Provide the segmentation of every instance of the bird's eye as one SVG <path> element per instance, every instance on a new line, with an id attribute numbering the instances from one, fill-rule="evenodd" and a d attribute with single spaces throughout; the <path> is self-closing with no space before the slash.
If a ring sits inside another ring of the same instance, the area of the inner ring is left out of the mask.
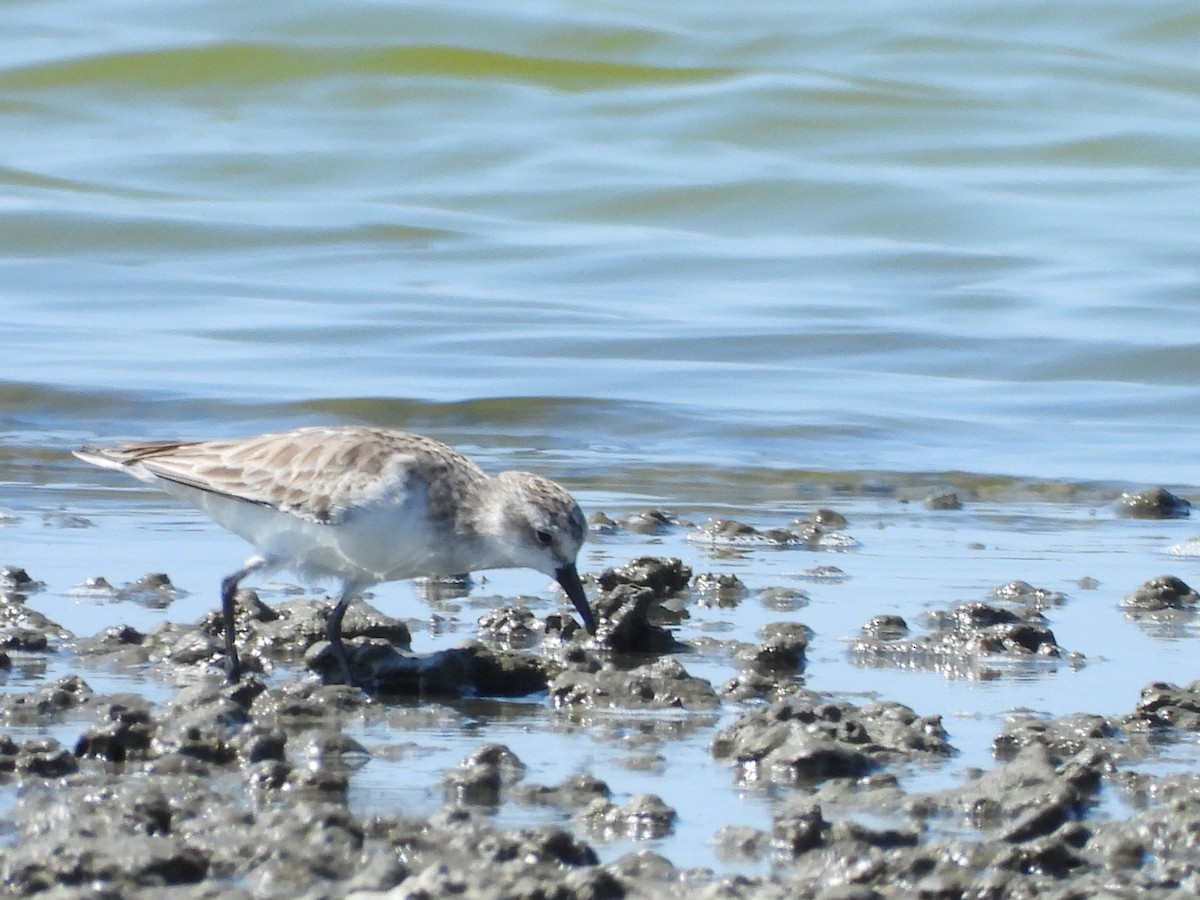
<path id="1" fill-rule="evenodd" d="M 542 530 L 538 530 L 534 533 L 539 544 L 543 546 L 550 546 L 553 542 L 553 535 L 549 532 Z"/>

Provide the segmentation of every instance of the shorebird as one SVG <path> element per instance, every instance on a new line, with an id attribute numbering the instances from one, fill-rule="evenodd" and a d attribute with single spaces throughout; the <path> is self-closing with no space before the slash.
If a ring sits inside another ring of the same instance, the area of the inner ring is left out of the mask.
<path id="1" fill-rule="evenodd" d="M 533 473 L 506 471 L 491 477 L 464 455 L 431 438 L 395 430 L 348 426 L 312 427 L 230 440 L 137 442 L 75 451 L 76 457 L 101 467 L 123 471 L 199 508 L 219 524 L 253 544 L 257 552 L 220 583 L 227 681 L 238 682 L 240 666 L 234 639 L 234 601 L 240 581 L 253 574 L 291 567 L 305 577 L 339 579 L 341 592 L 327 620 L 326 634 L 348 683 L 354 680 L 341 636 L 341 621 L 350 602 L 371 585 L 420 576 L 446 576 L 494 568 L 530 568 L 553 576 L 571 601 L 591 634 L 596 627 L 575 563 L 586 534 L 586 522 L 578 505 L 564 487 Z"/>

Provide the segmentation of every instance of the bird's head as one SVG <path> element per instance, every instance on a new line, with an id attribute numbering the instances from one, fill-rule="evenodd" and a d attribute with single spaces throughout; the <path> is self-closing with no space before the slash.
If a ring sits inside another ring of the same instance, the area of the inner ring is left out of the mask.
<path id="1" fill-rule="evenodd" d="M 595 633 L 595 622 L 576 568 L 577 556 L 586 538 L 587 526 L 583 512 L 568 491 L 554 482 L 534 474 L 522 472 L 504 472 L 494 478 L 487 511 L 480 518 L 480 529 L 498 556 L 500 566 L 531 568 L 552 576 L 563 589 L 579 613 L 589 633 Z"/>

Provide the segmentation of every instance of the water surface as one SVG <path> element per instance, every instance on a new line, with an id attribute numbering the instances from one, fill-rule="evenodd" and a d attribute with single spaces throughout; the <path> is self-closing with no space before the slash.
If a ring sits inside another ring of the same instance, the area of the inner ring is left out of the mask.
<path id="1" fill-rule="evenodd" d="M 1195 499 L 1200 317 L 1195 248 L 1200 200 L 1200 18 L 1175 4 L 896 4 L 677 3 L 668 8 L 528 0 L 485 11 L 467 4 L 130 2 L 91 7 L 51 1 L 8 4 L 6 52 L 0 62 L 0 279 L 4 344 L 0 377 L 0 550 L 48 586 L 30 602 L 80 635 L 116 622 L 193 621 L 213 606 L 212 585 L 243 558 L 245 546 L 169 500 L 71 459 L 69 449 L 96 440 L 238 434 L 319 422 L 372 422 L 430 433 L 468 449 L 490 468 L 522 466 L 565 480 L 592 512 L 664 505 L 692 518 L 731 513 L 770 527 L 821 502 L 844 510 L 861 548 L 836 561 L 850 574 L 844 584 L 810 586 L 811 604 L 784 615 L 755 604 L 700 612 L 681 637 L 716 633 L 748 641 L 770 617 L 799 618 L 818 632 L 803 680 L 815 689 L 885 697 L 944 715 L 962 757 L 934 780 L 982 763 L 1005 710 L 1127 712 L 1146 680 L 1193 678 L 1194 633 L 1153 634 L 1123 619 L 1117 603 L 1139 583 L 1169 570 L 1189 579 L 1195 566 L 1163 552 L 1193 532 L 1188 524 L 1117 521 L 1108 504 L 1122 489 L 1164 483 Z M 853 667 L 844 643 L 870 615 L 893 610 L 911 617 L 1019 577 L 1070 595 L 1049 617 L 1060 641 L 1088 663 L 985 682 Z M 681 809 L 680 835 L 660 848 L 680 865 L 705 861 L 705 820 L 676 786 L 702 777 L 737 821 L 768 822 L 770 799 L 741 793 L 704 749 L 715 724 L 702 724 L 659 775 L 621 769 L 621 750 L 569 727 L 536 701 L 519 714 L 432 738 L 447 765 L 485 739 L 506 739 L 541 778 L 592 762 L 618 793 L 653 790 Z M 790 584 L 808 563 L 789 553 L 712 559 L 681 537 L 598 541 L 584 565 L 592 570 L 644 552 L 681 554 L 699 569 L 732 569 L 751 585 Z M 71 592 L 92 575 L 127 581 L 163 569 L 192 593 L 166 611 L 92 602 Z M 960 489 L 967 511 L 933 515 L 912 502 L 943 486 Z M 426 616 L 409 586 L 380 589 L 388 610 Z M 498 576 L 486 590 L 543 593 L 546 585 L 529 573 Z M 365 797 L 396 774 L 374 759 L 357 781 Z M 55 675 L 59 661 L 9 675 L 14 691 Z M 153 693 L 153 676 L 85 672 L 97 690 L 124 678 Z M 719 683 L 729 667 L 697 657 L 687 667 Z M 447 642 L 466 640 L 479 609 L 466 606 Z M 397 791 L 382 802 L 421 808 L 437 798 Z M 554 733 L 541 756 L 520 734 Z M 1100 580 L 1094 592 L 1072 587 L 1084 575 Z"/>

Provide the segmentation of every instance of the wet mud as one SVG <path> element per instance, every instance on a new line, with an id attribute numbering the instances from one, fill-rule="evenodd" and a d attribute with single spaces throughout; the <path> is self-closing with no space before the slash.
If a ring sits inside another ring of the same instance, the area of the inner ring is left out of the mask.
<path id="1" fill-rule="evenodd" d="M 643 556 L 588 576 L 600 630 L 590 638 L 565 611 L 538 615 L 518 600 L 487 611 L 457 648 L 414 654 L 408 626 L 363 602 L 353 605 L 343 624 L 355 685 L 344 685 L 323 636 L 328 603 L 306 598 L 266 604 L 250 590 L 239 593 L 237 625 L 247 675 L 235 686 L 223 682 L 221 618 L 212 612 L 193 625 L 163 624 L 143 632 L 125 625 L 77 638 L 25 603 L 41 584 L 17 566 L 0 569 L 0 667 L 35 669 L 52 655 L 77 660 L 82 672 L 141 667 L 166 689 L 166 699 L 97 692 L 75 673 L 21 693 L 0 693 L 0 786 L 14 798 L 0 828 L 0 879 L 3 896 L 90 897 L 620 898 L 629 897 L 768 898 L 1182 896 L 1200 891 L 1194 837 L 1200 830 L 1200 774 L 1165 772 L 1155 765 L 1165 748 L 1200 735 L 1200 685 L 1147 684 L 1135 708 L 1120 716 L 1013 714 L 992 743 L 994 765 L 937 790 L 904 789 L 902 775 L 957 756 L 940 712 L 890 701 L 826 696 L 803 687 L 812 633 L 801 621 L 808 595 L 798 587 L 764 590 L 759 600 L 782 618 L 761 628 L 754 643 L 678 634 L 692 607 L 739 602 L 750 589 L 738 579 L 694 571 L 677 559 Z M 768 828 L 711 822 L 714 858 L 748 863 L 753 874 L 729 875 L 704 867 L 681 868 L 647 847 L 602 862 L 599 848 L 612 841 L 653 842 L 679 827 L 679 813 L 653 792 L 622 798 L 609 788 L 610 771 L 579 770 L 557 783 L 538 784 L 513 749 L 487 740 L 440 775 L 441 808 L 427 816 L 354 812 L 348 795 L 371 756 L 355 729 L 439 698 L 532 696 L 586 727 L 614 728 L 598 714 L 634 717 L 677 735 L 722 716 L 706 750 L 735 783 L 779 797 Z M 1019 581 L 914 621 L 886 612 L 870 617 L 847 644 L 851 661 L 862 667 L 922 669 L 952 677 L 994 677 L 1008 666 L 1085 666 L 1083 655 L 1059 645 L 1043 613 L 1066 601 L 1061 593 Z M 726 519 L 696 526 L 688 539 L 725 547 L 849 546 L 844 516 L 826 509 L 784 528 L 762 530 Z M 1176 576 L 1162 576 L 1131 593 L 1123 605 L 1130 618 L 1192 614 L 1197 593 Z M 619 520 L 593 516 L 593 529 L 651 535 L 688 526 L 672 514 L 651 510 Z M 170 602 L 170 578 L 154 576 L 119 589 L 98 581 L 85 587 L 130 603 Z M 510 810 L 551 810 L 555 823 L 509 828 Z M 719 685 L 689 671 L 695 660 L 717 658 L 731 676 Z M 1120 796 L 1133 813 L 1119 818 L 1104 814 L 1105 794 Z M 812 580 L 841 578 L 837 566 L 807 569 Z M 931 507 L 953 515 L 960 505 L 939 494 Z"/>

